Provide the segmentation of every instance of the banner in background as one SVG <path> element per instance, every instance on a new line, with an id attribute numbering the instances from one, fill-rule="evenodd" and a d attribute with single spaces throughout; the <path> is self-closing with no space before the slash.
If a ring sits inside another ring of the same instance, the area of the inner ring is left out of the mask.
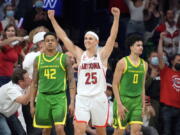
<path id="1" fill-rule="evenodd" d="M 62 14 L 62 10 L 63 4 L 62 0 L 44 0 L 44 6 L 43 6 L 46 10 L 51 9 L 55 10 L 56 16 L 61 16 Z"/>

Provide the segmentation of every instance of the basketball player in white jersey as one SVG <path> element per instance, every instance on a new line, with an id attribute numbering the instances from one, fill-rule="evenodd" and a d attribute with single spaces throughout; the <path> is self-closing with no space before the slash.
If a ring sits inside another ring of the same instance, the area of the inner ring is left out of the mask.
<path id="1" fill-rule="evenodd" d="M 58 37 L 62 40 L 66 48 L 76 57 L 78 65 L 78 79 L 77 92 L 75 108 L 75 120 L 74 124 L 75 128 L 75 135 L 84 135 L 89 120 L 91 120 L 92 125 L 96 127 L 96 131 L 98 135 L 106 135 L 106 126 L 108 119 L 108 102 L 107 98 L 105 94 L 106 87 L 106 81 L 105 76 L 108 60 L 109 57 L 113 49 L 114 43 L 115 45 L 115 40 L 117 36 L 119 24 L 119 20 L 120 12 L 118 8 L 113 7 L 111 10 L 114 18 L 113 23 L 111 29 L 110 35 L 104 47 L 100 50 L 97 49 L 99 38 L 96 33 L 90 31 L 85 34 L 84 38 L 84 42 L 86 51 L 84 51 L 73 43 L 68 37 L 62 28 L 58 24 L 54 17 L 54 11 L 49 9 L 48 14 L 49 18 L 56 32 Z"/>

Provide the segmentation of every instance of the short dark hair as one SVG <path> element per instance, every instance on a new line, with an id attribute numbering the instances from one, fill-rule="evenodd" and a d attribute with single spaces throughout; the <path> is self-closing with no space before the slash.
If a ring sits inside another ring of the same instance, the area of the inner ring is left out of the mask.
<path id="1" fill-rule="evenodd" d="M 47 36 L 51 35 L 55 37 L 57 40 L 57 37 L 55 33 L 51 32 L 47 32 L 44 36 L 44 40 Z"/>
<path id="2" fill-rule="evenodd" d="M 18 67 L 17 69 L 16 67 L 11 78 L 13 83 L 18 84 L 19 79 L 20 80 L 24 80 L 24 74 L 28 73 L 27 72 L 27 71 L 23 69 Z"/>
<path id="3" fill-rule="evenodd" d="M 144 42 L 143 41 L 142 35 L 141 37 L 139 34 L 134 34 L 129 36 L 128 36 L 126 40 L 126 46 L 131 47 L 129 46 L 133 46 L 135 42 L 140 41 Z"/>

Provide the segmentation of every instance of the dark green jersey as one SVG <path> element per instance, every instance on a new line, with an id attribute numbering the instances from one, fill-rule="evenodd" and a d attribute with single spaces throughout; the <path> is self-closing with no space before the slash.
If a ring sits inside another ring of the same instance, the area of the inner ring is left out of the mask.
<path id="1" fill-rule="evenodd" d="M 66 72 L 65 63 L 66 55 L 58 52 L 55 56 L 49 57 L 44 54 L 44 53 L 38 56 L 37 57 L 36 59 L 38 63 L 38 91 L 43 93 L 47 93 L 51 94 L 61 92 L 66 90 L 66 80 L 67 82 L 66 76 Z"/>
<path id="2" fill-rule="evenodd" d="M 140 96 L 142 94 L 143 86 L 145 71 L 145 63 L 143 59 L 140 59 L 138 65 L 134 65 L 131 61 L 129 57 L 129 56 L 125 57 L 124 56 L 125 65 L 126 65 L 124 73 L 123 73 L 119 84 L 120 84 L 119 86 L 120 96 L 124 96 L 133 97 Z"/>

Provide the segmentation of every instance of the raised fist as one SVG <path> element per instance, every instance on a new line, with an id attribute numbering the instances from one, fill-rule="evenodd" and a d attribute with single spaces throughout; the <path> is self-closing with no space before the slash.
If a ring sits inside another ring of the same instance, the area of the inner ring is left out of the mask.
<path id="1" fill-rule="evenodd" d="M 55 11 L 53 10 L 48 10 L 48 15 L 49 19 L 50 19 L 54 18 L 55 14 Z"/>
<path id="2" fill-rule="evenodd" d="M 164 39 L 164 38 L 167 34 L 167 32 L 161 32 L 160 34 L 160 38 L 163 39 Z"/>
<path id="3" fill-rule="evenodd" d="M 111 9 L 111 14 L 112 12 L 113 16 L 119 16 L 120 15 L 120 11 L 119 8 L 113 7 Z"/>

